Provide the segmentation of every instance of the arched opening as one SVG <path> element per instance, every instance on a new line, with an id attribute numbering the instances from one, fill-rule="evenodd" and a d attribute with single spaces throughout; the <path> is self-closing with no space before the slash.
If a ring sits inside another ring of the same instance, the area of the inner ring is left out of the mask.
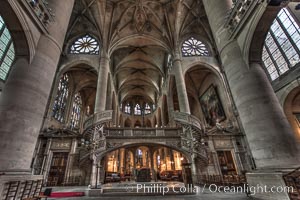
<path id="1" fill-rule="evenodd" d="M 124 127 L 131 127 L 131 123 L 132 124 L 130 119 L 128 118 L 125 120 Z"/>
<path id="2" fill-rule="evenodd" d="M 229 109 L 228 104 L 229 99 L 224 91 L 224 85 L 222 80 L 210 69 L 204 66 L 198 66 L 191 67 L 185 74 L 185 81 L 188 94 L 189 106 L 190 106 L 191 114 L 197 117 L 202 120 L 206 123 L 207 128 L 215 126 L 217 122 L 222 122 L 229 117 Z"/>
<path id="3" fill-rule="evenodd" d="M 104 183 L 134 181 L 146 181 L 150 182 L 151 180 L 162 181 L 183 181 L 182 172 L 182 164 L 188 162 L 188 159 L 185 154 L 177 150 L 165 146 L 150 144 L 135 144 L 128 146 L 124 146 L 113 150 L 105 154 L 102 159 L 102 164 L 105 174 Z"/>
<path id="4" fill-rule="evenodd" d="M 149 118 L 148 120 L 147 118 L 146 123 L 146 127 L 151 128 L 152 126 L 152 124 Z"/>
<path id="5" fill-rule="evenodd" d="M 299 143 L 300 143 L 300 86 L 299 86 L 290 91 L 290 92 L 287 96 L 284 103 L 284 111 L 286 115 L 288 120 L 291 125 L 295 135 Z"/>
<path id="6" fill-rule="evenodd" d="M 137 120 L 134 125 L 134 128 L 138 128 L 142 126 L 141 122 L 138 120 Z"/>

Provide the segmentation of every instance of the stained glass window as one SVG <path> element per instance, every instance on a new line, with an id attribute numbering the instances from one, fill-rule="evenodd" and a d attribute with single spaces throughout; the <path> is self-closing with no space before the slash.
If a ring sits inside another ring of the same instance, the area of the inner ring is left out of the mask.
<path id="1" fill-rule="evenodd" d="M 141 115 L 141 108 L 139 104 L 136 104 L 134 108 L 134 115 Z"/>
<path id="2" fill-rule="evenodd" d="M 67 74 L 64 74 L 60 80 L 59 82 L 57 94 L 54 102 L 53 111 L 53 115 L 52 113 L 53 118 L 54 118 L 60 122 L 64 122 L 65 118 L 68 97 L 69 95 L 69 78 Z"/>
<path id="3" fill-rule="evenodd" d="M 300 36 L 299 27 L 290 13 L 287 8 L 283 8 L 279 13 L 273 23 L 267 35 L 263 49 L 262 58 L 265 67 L 272 81 L 276 79 L 288 71 L 296 65 L 300 60 L 300 49 L 299 51 L 300 43 Z"/>
<path id="4" fill-rule="evenodd" d="M 82 101 L 80 93 L 78 93 L 80 92 L 76 93 L 74 99 L 72 108 L 71 119 L 70 127 L 73 129 L 74 128 L 79 128 L 80 119 L 82 107 Z"/>
<path id="5" fill-rule="evenodd" d="M 151 108 L 149 104 L 147 102 L 145 105 L 145 115 L 150 114 L 151 114 Z"/>
<path id="6" fill-rule="evenodd" d="M 131 107 L 129 103 L 125 106 L 124 110 L 125 109 L 124 111 L 126 112 L 124 113 L 131 114 Z"/>
<path id="7" fill-rule="evenodd" d="M 89 35 L 85 35 L 85 36 L 79 38 L 71 45 L 70 52 L 72 54 L 91 54 L 98 55 L 99 53 L 99 44 L 96 39 Z"/>
<path id="8" fill-rule="evenodd" d="M 183 42 L 182 49 L 182 55 L 186 57 L 193 56 L 209 56 L 209 53 L 204 43 L 198 40 L 193 37 L 192 37 Z"/>
<path id="9" fill-rule="evenodd" d="M 15 58 L 15 51 L 12 39 L 9 31 L 6 26 L 2 17 L 0 15 L 0 79 L 4 81 L 7 79 L 7 76 L 14 60 Z"/>

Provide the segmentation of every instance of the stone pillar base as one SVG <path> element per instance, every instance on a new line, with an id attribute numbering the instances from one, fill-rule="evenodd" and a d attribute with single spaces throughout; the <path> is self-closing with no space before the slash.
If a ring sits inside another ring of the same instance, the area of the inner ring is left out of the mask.
<path id="1" fill-rule="evenodd" d="M 88 196 L 91 197 L 98 197 L 102 195 L 103 191 L 103 189 L 89 189 L 88 191 L 87 189 Z"/>
<path id="2" fill-rule="evenodd" d="M 289 200 L 288 189 L 283 178 L 283 173 L 281 172 L 252 172 L 246 174 L 248 184 L 249 188 L 250 195 L 256 199 L 271 200 Z"/>

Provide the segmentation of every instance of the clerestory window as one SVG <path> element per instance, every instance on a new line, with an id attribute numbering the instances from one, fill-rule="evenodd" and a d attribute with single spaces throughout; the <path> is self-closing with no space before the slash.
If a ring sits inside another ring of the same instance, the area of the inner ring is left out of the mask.
<path id="1" fill-rule="evenodd" d="M 300 30 L 298 25 L 293 17 L 287 8 L 283 8 L 279 13 L 275 19 L 267 35 L 263 49 L 262 58 L 263 63 L 268 73 L 269 77 L 272 81 L 278 78 L 287 72 L 295 66 L 300 60 L 300 49 L 299 51 L 300 43 Z"/>
<path id="2" fill-rule="evenodd" d="M 59 121 L 60 122 L 64 122 L 66 113 L 68 97 L 69 97 L 69 78 L 67 74 L 64 74 L 61 78 L 58 85 L 57 95 L 56 95 L 52 112 L 52 117 Z"/>
<path id="3" fill-rule="evenodd" d="M 99 44 L 96 39 L 91 36 L 87 34 L 87 35 L 77 38 L 71 46 L 70 49 L 70 53 L 73 54 L 85 54 L 98 55 L 99 53 L 99 48 L 100 50 Z"/>
<path id="4" fill-rule="evenodd" d="M 208 49 L 207 49 L 205 44 L 202 42 L 198 40 L 193 37 L 191 37 L 185 41 L 184 42 L 182 46 L 182 55 L 186 57 L 197 56 L 209 56 L 209 54 Z"/>
<path id="5" fill-rule="evenodd" d="M 15 58 L 15 51 L 13 42 L 9 31 L 2 17 L 0 15 L 0 78 L 3 82 L 4 81 L 6 80 L 11 67 Z"/>
<path id="6" fill-rule="evenodd" d="M 70 125 L 71 129 L 78 128 L 79 128 L 80 122 L 81 113 L 82 107 L 82 99 L 80 94 L 79 92 L 75 94 L 73 103 L 71 117 L 71 121 Z"/>

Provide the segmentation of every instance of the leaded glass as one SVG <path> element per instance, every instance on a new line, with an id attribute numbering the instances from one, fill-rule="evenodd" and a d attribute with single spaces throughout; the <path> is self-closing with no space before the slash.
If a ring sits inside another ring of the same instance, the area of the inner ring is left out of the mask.
<path id="1" fill-rule="evenodd" d="M 193 37 L 191 37 L 183 43 L 182 48 L 182 55 L 187 57 L 190 56 L 208 56 L 209 54 L 209 53 L 204 43 L 198 40 Z"/>
<path id="2" fill-rule="evenodd" d="M 147 102 L 145 105 L 145 115 L 150 114 L 151 114 L 151 108 L 149 104 Z"/>
<path id="3" fill-rule="evenodd" d="M 124 110 L 125 109 L 124 111 L 126 112 L 124 113 L 131 114 L 131 107 L 129 103 L 125 106 Z"/>
<path id="4" fill-rule="evenodd" d="M 81 114 L 82 106 L 82 99 L 80 93 L 78 93 L 80 92 L 76 93 L 74 99 L 72 109 L 71 117 L 71 121 L 70 125 L 71 129 L 75 128 L 79 128 Z"/>
<path id="5" fill-rule="evenodd" d="M 72 54 L 99 54 L 99 44 L 96 39 L 89 35 L 85 35 L 85 36 L 79 38 L 71 45 L 70 52 Z"/>
<path id="6" fill-rule="evenodd" d="M 68 97 L 69 95 L 69 78 L 67 74 L 64 74 L 60 80 L 58 86 L 57 94 L 54 103 L 52 117 L 59 121 L 59 122 L 63 122 L 65 119 L 66 110 Z"/>
<path id="7" fill-rule="evenodd" d="M 280 11 L 278 15 L 274 21 L 266 37 L 262 55 L 262 59 L 267 70 L 269 74 L 271 80 L 275 80 L 281 75 L 288 71 L 298 63 L 300 62 L 299 54 L 300 54 L 299 46 L 300 44 L 300 37 L 299 26 L 286 8 L 285 8 Z"/>
<path id="8" fill-rule="evenodd" d="M 9 31 L 6 26 L 2 17 L 0 15 L 0 79 L 4 81 L 7 79 L 7 76 L 15 58 L 15 51 L 12 39 Z"/>
<path id="9" fill-rule="evenodd" d="M 134 106 L 134 115 L 141 115 L 141 108 L 139 104 L 136 104 L 135 108 Z"/>

